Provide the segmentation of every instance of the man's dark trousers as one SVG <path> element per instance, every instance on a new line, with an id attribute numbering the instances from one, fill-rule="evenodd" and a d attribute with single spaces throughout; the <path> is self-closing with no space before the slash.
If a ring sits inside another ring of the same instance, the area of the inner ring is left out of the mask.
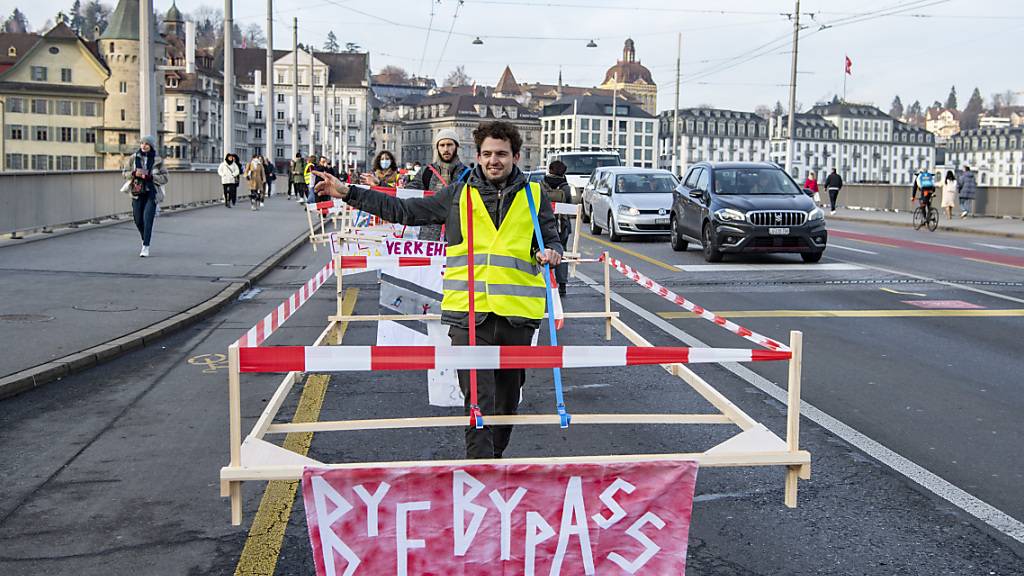
<path id="1" fill-rule="evenodd" d="M 525 381 L 525 370 L 518 369 L 500 370 L 477 370 L 478 402 L 486 424 L 488 415 L 516 415 L 520 396 L 520 390 Z M 535 329 L 527 326 L 513 327 L 506 318 L 491 313 L 476 329 L 476 344 L 484 346 L 517 345 L 521 346 L 530 345 Z M 508 445 L 512 431 L 512 426 L 488 426 L 480 430 L 468 425 L 465 432 L 467 458 L 475 459 L 500 458 Z M 465 415 L 469 415 L 470 397 L 469 370 L 459 370 L 458 375 L 461 390 L 465 397 Z M 454 346 L 466 346 L 469 342 L 468 328 L 451 327 L 449 332 Z"/>

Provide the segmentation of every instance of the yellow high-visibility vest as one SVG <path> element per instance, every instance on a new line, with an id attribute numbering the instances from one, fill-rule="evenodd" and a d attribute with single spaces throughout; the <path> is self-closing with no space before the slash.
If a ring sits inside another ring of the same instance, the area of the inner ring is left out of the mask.
<path id="1" fill-rule="evenodd" d="M 305 183 L 308 187 L 311 183 L 311 177 L 312 179 L 311 173 L 315 166 L 311 163 L 307 163 L 304 168 L 303 173 Z"/>
<path id="2" fill-rule="evenodd" d="M 475 311 L 488 312 L 507 317 L 542 319 L 546 308 L 546 290 L 542 267 L 536 263 L 533 251 L 534 227 L 525 193 L 517 193 L 500 227 L 496 229 L 477 188 L 465 185 L 459 201 L 460 222 L 463 239 L 460 244 L 448 247 L 443 285 L 442 310 L 468 312 L 469 306 L 468 277 L 468 248 L 467 195 L 472 195 L 474 232 L 474 265 Z M 541 191 L 538 184 L 530 183 L 529 190 L 539 208 L 541 200 Z"/>

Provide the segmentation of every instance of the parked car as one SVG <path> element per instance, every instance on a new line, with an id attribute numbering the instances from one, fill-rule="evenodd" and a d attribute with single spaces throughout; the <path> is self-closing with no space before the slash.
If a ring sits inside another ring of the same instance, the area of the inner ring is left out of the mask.
<path id="1" fill-rule="evenodd" d="M 679 182 L 668 170 L 621 167 L 604 167 L 595 170 L 593 187 L 588 189 L 583 199 L 584 213 L 588 214 L 592 234 L 599 235 L 602 229 L 607 229 L 611 240 L 618 241 L 625 235 L 664 235 L 670 233 L 670 215 L 674 190 Z"/>
<path id="2" fill-rule="evenodd" d="M 580 203 L 584 188 L 596 168 L 610 166 L 622 166 L 622 160 L 618 153 L 614 152 L 557 152 L 548 156 L 548 166 L 552 161 L 559 160 L 566 164 L 567 170 L 565 176 L 572 189 L 573 203 Z"/>
<path id="3" fill-rule="evenodd" d="M 815 205 L 811 197 L 783 170 L 771 163 L 722 163 L 700 162 L 691 167 L 675 191 L 671 213 L 671 245 L 676 252 L 686 250 L 690 238 L 702 244 L 704 258 L 709 262 L 719 262 L 725 253 L 755 252 L 761 253 L 782 252 L 800 253 L 804 262 L 819 262 L 826 248 L 827 232 L 823 211 Z"/>

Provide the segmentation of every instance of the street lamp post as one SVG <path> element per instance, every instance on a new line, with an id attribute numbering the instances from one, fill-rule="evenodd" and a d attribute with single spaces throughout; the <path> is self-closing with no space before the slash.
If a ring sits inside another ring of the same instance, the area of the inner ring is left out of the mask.
<path id="1" fill-rule="evenodd" d="M 794 16 L 793 45 L 791 69 L 791 77 L 789 101 L 788 134 L 788 144 L 785 167 L 787 174 L 792 175 L 793 161 L 795 149 L 795 137 L 796 91 L 799 35 L 800 0 L 796 0 L 796 4 Z"/>
<path id="2" fill-rule="evenodd" d="M 233 38 L 233 0 L 224 0 L 224 21 L 223 44 L 224 56 L 223 79 L 223 139 L 224 155 L 235 150 L 233 129 L 234 123 L 234 79 Z"/>

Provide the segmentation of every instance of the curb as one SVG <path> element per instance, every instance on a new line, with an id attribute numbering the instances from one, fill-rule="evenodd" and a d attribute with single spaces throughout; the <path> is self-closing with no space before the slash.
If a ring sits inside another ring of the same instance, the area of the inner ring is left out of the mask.
<path id="1" fill-rule="evenodd" d="M 1024 238 L 1024 232 L 1020 233 L 1010 232 L 1002 232 L 980 229 L 967 228 L 956 226 L 946 226 L 940 223 L 939 231 L 973 234 L 996 237 L 1011 238 Z M 911 226 L 911 222 L 896 222 L 885 220 L 878 220 L 867 218 L 860 218 L 853 216 L 842 216 L 834 215 L 826 217 L 826 223 L 830 220 L 855 222 L 898 227 L 904 227 Z"/>
<path id="2" fill-rule="evenodd" d="M 133 350 L 151 345 L 163 337 L 196 323 L 212 315 L 236 298 L 253 284 L 265 276 L 282 261 L 308 241 L 308 231 L 304 231 L 286 246 L 266 259 L 244 277 L 244 281 L 231 283 L 215 296 L 182 312 L 154 324 L 113 340 L 61 358 L 17 372 L 0 379 L 0 399 L 7 398 L 108 361 Z"/>

